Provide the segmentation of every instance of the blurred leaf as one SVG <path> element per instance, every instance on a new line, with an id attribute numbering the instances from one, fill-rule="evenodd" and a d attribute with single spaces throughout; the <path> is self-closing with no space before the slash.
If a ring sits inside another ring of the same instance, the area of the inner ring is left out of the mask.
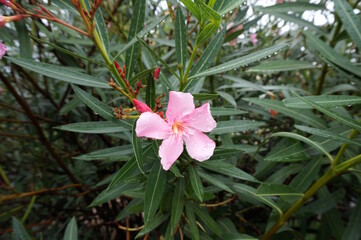
<path id="1" fill-rule="evenodd" d="M 189 224 L 192 236 L 192 239 L 196 240 L 200 240 L 200 238 L 197 224 L 196 219 L 194 213 L 192 209 L 189 205 L 190 204 L 186 204 L 185 208 L 186 210 L 186 215 L 188 219 L 188 224 Z"/>
<path id="2" fill-rule="evenodd" d="M 292 138 L 303 142 L 308 144 L 319 150 L 325 154 L 327 156 L 331 163 L 333 162 L 333 157 L 329 154 L 327 150 L 323 148 L 323 146 L 316 142 L 311 140 L 310 139 L 298 134 L 289 132 L 278 132 L 272 134 L 271 137 L 278 137 L 276 136 L 287 137 Z"/>
<path id="3" fill-rule="evenodd" d="M 108 160 L 120 158 L 122 156 L 129 155 L 133 153 L 133 149 L 132 145 L 122 145 L 124 146 L 119 146 L 108 148 L 103 149 L 92 152 L 72 158 L 79 160 L 89 161 L 96 160 Z"/>
<path id="4" fill-rule="evenodd" d="M 139 80 L 143 80 L 148 78 L 148 76 L 152 76 L 152 74 L 155 69 L 156 68 L 149 68 L 151 69 L 147 69 L 140 72 L 132 77 L 129 81 L 130 85 L 136 84 L 135 83 Z"/>
<path id="5" fill-rule="evenodd" d="M 172 232 L 174 232 L 177 227 L 183 212 L 184 204 L 185 186 L 185 182 L 184 178 L 178 178 L 177 181 L 174 192 L 173 196 L 172 207 L 171 215 L 171 219 L 170 223 L 172 227 L 171 228 Z"/>
<path id="6" fill-rule="evenodd" d="M 152 169 L 150 173 L 147 181 L 145 190 L 144 211 L 144 218 L 145 226 L 148 226 L 153 219 L 164 193 L 166 182 L 166 175 L 162 167 L 158 161 L 156 161 L 153 165 Z"/>
<path id="7" fill-rule="evenodd" d="M 326 138 L 330 138 L 336 141 L 338 141 L 342 143 L 354 144 L 360 146 L 361 146 L 361 143 L 354 141 L 351 140 L 347 138 L 336 134 L 330 131 L 325 130 L 321 130 L 316 128 L 306 127 L 308 126 L 295 125 L 295 128 L 300 130 L 314 135 L 321 136 Z"/>
<path id="8" fill-rule="evenodd" d="M 113 133 L 128 131 L 129 129 L 129 125 L 121 122 L 103 121 L 98 121 L 94 122 L 79 122 L 55 127 L 56 129 L 64 131 L 68 131 L 82 133 L 96 134 Z"/>
<path id="9" fill-rule="evenodd" d="M 184 72 L 185 67 L 186 69 L 187 53 L 187 30 L 185 24 L 185 19 L 182 12 L 180 5 L 178 5 L 175 18 L 175 44 L 176 54 L 178 65 L 178 66 L 181 65 L 182 66 L 181 70 Z"/>
<path id="10" fill-rule="evenodd" d="M 138 212 L 135 210 L 140 209 L 143 211 L 144 204 L 144 200 L 143 199 L 139 199 L 135 198 L 128 202 L 127 204 L 116 217 L 116 221 L 120 221 L 122 220 L 128 216 L 132 214 Z"/>
<path id="11" fill-rule="evenodd" d="M 97 78 L 89 75 L 78 72 L 72 71 L 67 67 L 65 67 L 44 63 L 33 61 L 35 60 L 21 58 L 5 57 L 9 60 L 15 64 L 26 69 L 54 79 L 85 86 L 103 88 L 111 88 L 105 81 L 103 82 Z"/>
<path id="12" fill-rule="evenodd" d="M 30 40 L 28 29 L 27 31 L 26 21 L 22 20 L 24 21 L 15 21 L 15 27 L 17 32 L 19 44 L 20 57 L 26 59 L 32 59 L 32 51 L 31 38 Z"/>
<path id="13" fill-rule="evenodd" d="M 239 8 L 246 0 L 217 0 L 213 8 L 214 8 L 214 10 L 218 12 L 221 16 L 228 13 L 229 12 L 235 8 Z"/>
<path id="14" fill-rule="evenodd" d="M 217 95 L 218 94 L 224 99 L 236 108 L 237 106 L 237 104 L 235 100 L 232 95 L 229 94 L 225 92 L 219 91 L 217 91 Z"/>
<path id="15" fill-rule="evenodd" d="M 249 174 L 231 164 L 220 161 L 207 161 L 200 163 L 200 166 L 209 170 L 226 175 L 227 176 L 233 177 L 239 179 L 254 182 L 259 182 L 258 180 Z"/>
<path id="16" fill-rule="evenodd" d="M 290 186 L 296 189 L 300 192 L 304 192 L 305 191 L 311 186 L 312 182 L 318 179 L 320 169 L 322 165 L 322 161 L 321 159 L 317 159 L 309 162 L 304 168 L 301 172 L 294 177 L 289 185 Z"/>
<path id="17" fill-rule="evenodd" d="M 286 2 L 288 3 L 277 4 L 267 7 L 260 7 L 256 6 L 256 9 L 262 11 L 276 13 L 286 13 L 291 12 L 289 11 L 303 13 L 304 11 L 311 10 L 316 10 L 314 11 L 321 10 L 325 10 L 325 6 L 321 4 L 314 4 L 306 2 Z"/>
<path id="18" fill-rule="evenodd" d="M 361 48 L 361 21 L 358 15 L 354 14 L 352 6 L 345 0 L 334 1 L 335 6 L 335 10 L 344 25 L 345 28 L 353 41 L 358 47 L 359 48 Z"/>
<path id="19" fill-rule="evenodd" d="M 189 176 L 192 188 L 195 194 L 202 203 L 203 200 L 203 187 L 202 182 L 196 169 L 192 166 L 191 166 L 189 167 L 188 168 Z"/>
<path id="20" fill-rule="evenodd" d="M 277 100 L 262 99 L 254 98 L 243 98 L 243 100 L 259 105 L 267 109 L 272 109 L 278 112 L 305 123 L 320 128 L 324 128 L 326 127 L 326 123 L 317 116 L 310 111 L 304 109 L 301 113 L 299 110 L 286 107 L 283 103 Z"/>
<path id="21" fill-rule="evenodd" d="M 226 116 L 239 115 L 247 113 L 247 112 L 237 109 L 232 108 L 216 107 L 211 107 L 211 112 L 212 116 Z"/>
<path id="22" fill-rule="evenodd" d="M 217 127 L 210 133 L 213 134 L 219 134 L 232 133 L 237 132 L 254 130 L 265 124 L 264 122 L 259 122 L 248 120 L 232 120 L 228 121 L 218 121 L 217 123 Z"/>
<path id="23" fill-rule="evenodd" d="M 307 96 L 303 97 L 303 98 L 311 101 L 323 106 L 329 107 L 340 106 L 347 106 L 361 104 L 361 97 L 356 96 L 342 95 L 323 95 L 321 96 Z M 311 106 L 304 101 L 296 97 L 289 97 L 291 98 L 287 98 L 282 101 L 287 107 L 298 108 L 312 108 L 312 106 Z"/>
<path id="24" fill-rule="evenodd" d="M 12 218 L 12 222 L 13 234 L 13 238 L 11 239 L 18 240 L 31 240 L 31 238 L 24 227 L 17 218 L 13 217 Z"/>
<path id="25" fill-rule="evenodd" d="M 205 171 L 197 171 L 200 177 L 204 179 L 205 181 L 214 185 L 215 186 L 219 187 L 219 188 L 231 193 L 234 194 L 233 190 L 227 186 L 224 182 L 220 181 L 216 176 L 217 175 L 213 175 L 203 172 Z"/>
<path id="26" fill-rule="evenodd" d="M 342 235 L 342 239 L 345 240 L 347 240 L 360 239 L 361 235 L 359 224 L 359 220 L 361 217 L 361 199 L 359 196 L 358 201 L 356 207 L 352 210 L 350 219 L 349 220 L 346 228 Z"/>
<path id="27" fill-rule="evenodd" d="M 214 75 L 220 73 L 226 72 L 246 65 L 266 57 L 269 55 L 274 53 L 280 50 L 288 45 L 288 43 L 283 43 L 267 48 L 266 48 L 250 54 L 230 61 L 211 68 L 189 77 L 189 79 L 205 76 Z"/>
<path id="28" fill-rule="evenodd" d="M 297 97 L 305 102 L 318 110 L 328 116 L 350 127 L 359 131 L 361 131 L 361 124 L 358 122 L 350 118 L 343 116 L 337 112 L 332 109 L 331 108 L 322 106 L 316 103 L 304 98 L 300 96 L 296 93 L 294 92 L 293 94 L 297 96 Z"/>
<path id="29" fill-rule="evenodd" d="M 199 22 L 201 19 L 201 14 L 199 9 L 196 3 L 195 3 L 191 0 L 180 0 L 185 6 L 198 20 Z"/>
<path id="30" fill-rule="evenodd" d="M 163 214 L 159 213 L 157 214 L 156 214 L 152 221 L 146 226 L 136 235 L 135 239 L 137 239 L 145 235 L 149 232 L 153 230 L 163 223 L 163 222 L 169 218 L 169 214 Z"/>
<path id="31" fill-rule="evenodd" d="M 194 98 L 194 100 L 201 100 L 199 101 L 212 100 L 217 99 L 219 95 L 217 94 L 213 94 L 201 93 L 199 94 L 192 94 Z"/>
<path id="32" fill-rule="evenodd" d="M 293 71 L 297 70 L 314 68 L 317 67 L 311 64 L 313 63 L 304 62 L 306 61 L 292 60 L 272 60 L 258 65 L 250 68 L 246 71 L 251 72 L 256 72 L 271 73 L 275 73 L 287 71 Z"/>
<path id="33" fill-rule="evenodd" d="M 72 217 L 72 218 L 67 225 L 64 236 L 63 235 L 63 240 L 77 240 L 78 238 L 78 230 L 76 221 L 75 217 Z"/>
<path id="34" fill-rule="evenodd" d="M 198 206 L 192 203 L 186 206 L 189 206 L 190 208 L 199 218 L 205 225 L 205 226 L 209 227 L 211 231 L 215 233 L 217 236 L 221 236 L 222 234 L 221 230 L 218 225 L 205 209 Z"/>
<path id="35" fill-rule="evenodd" d="M 130 28 L 129 30 L 128 41 L 130 41 L 143 29 L 144 25 L 145 14 L 146 6 L 146 1 L 144 0 L 135 0 L 134 3 L 132 18 Z M 139 52 L 140 44 L 138 43 L 134 43 L 126 52 L 126 57 L 125 61 L 126 69 L 126 75 L 127 79 L 131 79 L 137 59 Z"/>

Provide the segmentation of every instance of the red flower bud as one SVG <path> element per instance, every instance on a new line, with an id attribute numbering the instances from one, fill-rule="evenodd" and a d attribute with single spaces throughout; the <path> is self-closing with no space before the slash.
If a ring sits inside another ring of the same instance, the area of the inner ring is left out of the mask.
<path id="1" fill-rule="evenodd" d="M 155 79 L 156 81 L 159 77 L 159 76 L 161 69 L 161 67 L 160 66 L 156 68 L 153 74 L 154 81 Z"/>
<path id="2" fill-rule="evenodd" d="M 152 110 L 147 106 L 148 105 L 136 99 L 133 99 L 133 103 L 136 109 L 139 113 L 150 112 L 152 112 Z"/>

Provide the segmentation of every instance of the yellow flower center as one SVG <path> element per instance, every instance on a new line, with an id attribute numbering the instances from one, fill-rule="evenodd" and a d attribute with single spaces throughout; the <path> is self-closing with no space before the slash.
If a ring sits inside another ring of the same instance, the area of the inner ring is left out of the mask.
<path id="1" fill-rule="evenodd" d="M 174 122 L 172 126 L 172 131 L 176 134 L 182 134 L 183 130 L 184 132 L 184 127 L 181 123 L 177 122 Z"/>

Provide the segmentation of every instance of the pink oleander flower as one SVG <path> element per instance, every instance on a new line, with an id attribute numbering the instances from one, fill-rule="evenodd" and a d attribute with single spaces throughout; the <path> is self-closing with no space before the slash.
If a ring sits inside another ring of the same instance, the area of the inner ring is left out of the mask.
<path id="1" fill-rule="evenodd" d="M 133 99 L 133 103 L 136 109 L 139 113 L 149 112 L 153 112 L 152 111 L 148 106 L 148 105 L 136 99 Z"/>
<path id="2" fill-rule="evenodd" d="M 146 137 L 154 139 L 164 140 L 159 148 L 159 155 L 161 159 L 161 163 L 164 170 L 168 170 L 181 154 L 185 148 L 183 146 L 185 141 L 188 154 L 196 160 L 201 161 L 208 160 L 213 154 L 215 147 L 215 142 L 202 132 L 210 132 L 216 127 L 216 123 L 211 115 L 209 103 L 206 103 L 196 109 L 192 98 L 194 97 L 189 93 L 184 93 L 172 91 L 169 94 L 169 100 L 166 115 L 166 119 L 161 118 L 158 114 L 151 112 L 145 112 L 141 114 L 136 124 L 136 133 L 138 137 Z"/>
<path id="3" fill-rule="evenodd" d="M 5 56 L 6 50 L 6 46 L 0 42 L 0 61 L 2 58 L 4 54 Z"/>
<path id="4" fill-rule="evenodd" d="M 258 41 L 257 37 L 257 33 L 254 33 L 250 35 L 250 40 L 252 43 L 252 44 L 256 45 Z"/>

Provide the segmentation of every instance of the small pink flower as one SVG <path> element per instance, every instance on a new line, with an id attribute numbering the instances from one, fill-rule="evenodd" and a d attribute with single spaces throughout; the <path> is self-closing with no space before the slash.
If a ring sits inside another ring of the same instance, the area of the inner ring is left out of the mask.
<path id="1" fill-rule="evenodd" d="M 0 58 L 1 60 L 4 54 L 5 56 L 6 50 L 6 49 L 5 45 L 0 42 Z"/>
<path id="2" fill-rule="evenodd" d="M 164 170 L 168 170 L 181 154 L 184 149 L 183 145 L 185 141 L 188 154 L 196 160 L 201 161 L 208 160 L 213 154 L 215 147 L 215 142 L 202 132 L 210 132 L 216 127 L 216 123 L 211 115 L 209 103 L 206 103 L 196 109 L 193 100 L 193 96 L 189 93 L 184 93 L 172 91 L 169 94 L 169 100 L 166 115 L 166 120 L 162 119 L 158 114 L 151 112 L 146 112 L 140 115 L 136 125 L 136 133 L 138 137 L 145 137 L 162 140 L 163 141 L 159 149 L 159 155 L 161 159 L 161 163 Z"/>
<path id="3" fill-rule="evenodd" d="M 256 45 L 258 41 L 257 37 L 257 33 L 254 33 L 250 35 L 250 40 L 252 43 L 252 44 Z"/>
<path id="4" fill-rule="evenodd" d="M 152 111 L 148 106 L 148 105 L 136 99 L 133 99 L 133 103 L 136 109 L 139 113 L 149 112 L 153 112 Z"/>

